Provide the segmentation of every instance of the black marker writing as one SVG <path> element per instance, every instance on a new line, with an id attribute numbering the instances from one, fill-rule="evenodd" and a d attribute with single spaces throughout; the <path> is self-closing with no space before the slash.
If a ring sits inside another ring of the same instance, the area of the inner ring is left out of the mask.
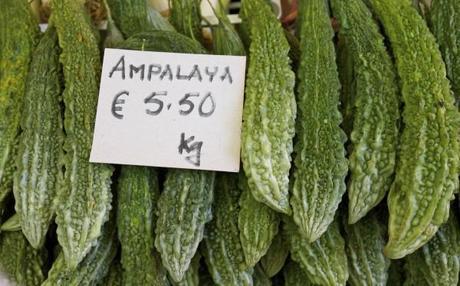
<path id="1" fill-rule="evenodd" d="M 185 139 L 185 133 L 181 133 L 181 137 L 179 146 L 178 147 L 179 154 L 181 154 L 182 156 L 184 149 L 187 154 L 190 154 L 191 152 L 195 152 L 195 155 L 186 156 L 185 159 L 189 162 L 198 167 L 200 166 L 201 153 L 201 149 L 203 145 L 203 141 L 192 142 L 195 140 L 195 136 L 190 136 L 189 138 Z"/>
<path id="2" fill-rule="evenodd" d="M 118 113 L 122 111 L 122 106 L 119 106 L 125 103 L 125 99 L 119 98 L 123 95 L 129 96 L 129 92 L 127 91 L 123 91 L 114 96 L 112 103 L 111 111 L 113 116 L 118 119 L 123 119 L 124 115 Z"/>

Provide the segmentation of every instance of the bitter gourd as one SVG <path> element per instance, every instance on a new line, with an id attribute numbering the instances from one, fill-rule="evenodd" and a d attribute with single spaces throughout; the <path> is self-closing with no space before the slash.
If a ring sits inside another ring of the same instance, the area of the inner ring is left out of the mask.
<path id="1" fill-rule="evenodd" d="M 90 286 L 97 285 L 103 282 L 109 271 L 112 262 L 117 253 L 118 245 L 115 229 L 115 222 L 109 221 L 103 226 L 102 234 L 97 240 L 95 245 L 81 263 L 74 269 L 68 268 L 64 253 L 60 253 L 54 262 L 48 274 L 47 280 L 41 286 Z"/>
<path id="2" fill-rule="evenodd" d="M 240 210 L 238 216 L 238 225 L 240 232 L 240 238 L 244 253 L 245 259 L 245 267 L 254 267 L 257 263 L 267 252 L 272 242 L 278 231 L 280 221 L 279 214 L 264 204 L 257 201 L 253 196 L 249 189 L 247 181 L 245 177 L 241 174 L 239 184 L 242 192 L 239 204 L 240 204 Z"/>
<path id="3" fill-rule="evenodd" d="M 156 226 L 156 233 L 155 246 L 160 253 L 164 266 L 168 271 L 172 279 L 177 282 L 182 280 L 198 247 L 199 243 L 203 239 L 204 225 L 212 219 L 211 209 L 213 198 L 215 176 L 214 172 L 210 172 L 190 170 L 174 170 L 168 170 L 163 191 L 158 202 L 158 220 Z"/>
<path id="4" fill-rule="evenodd" d="M 178 32 L 194 40 L 201 42 L 203 39 L 201 24 L 201 13 L 200 8 L 201 0 L 170 0 L 171 6 L 171 13 L 170 20 L 172 24 Z"/>
<path id="5" fill-rule="evenodd" d="M 285 266 L 283 269 L 283 274 L 285 283 L 283 284 L 286 286 L 308 286 L 313 285 L 310 281 L 305 271 L 298 264 L 293 261 L 289 261 Z"/>
<path id="6" fill-rule="evenodd" d="M 353 285 L 387 285 L 388 271 L 390 264 L 390 260 L 384 256 L 383 252 L 385 241 L 386 229 L 379 220 L 376 213 L 372 212 L 353 225 L 348 225 L 345 221 L 344 225 L 345 233 L 346 251 L 348 260 L 349 278 L 348 284 Z"/>
<path id="7" fill-rule="evenodd" d="M 215 54 L 241 56 L 245 55 L 245 48 L 243 43 L 238 34 L 234 28 L 225 14 L 221 10 L 214 12 L 219 21 L 218 25 L 212 27 L 213 43 L 213 50 Z"/>
<path id="8" fill-rule="evenodd" d="M 347 259 L 345 251 L 345 242 L 340 233 L 339 226 L 337 219 L 332 222 L 326 232 L 317 240 L 311 243 L 306 240 L 292 220 L 289 218 L 284 219 L 284 231 L 285 239 L 289 241 L 291 257 L 295 262 L 299 263 L 300 267 L 306 272 L 309 279 L 313 284 L 324 285 L 345 285 L 349 277 Z"/>
<path id="9" fill-rule="evenodd" d="M 389 258 L 396 259 L 411 253 L 426 243 L 447 220 L 449 215 L 449 203 L 458 187 L 458 163 L 459 145 L 457 140 L 458 132 L 458 115 L 446 76 L 446 69 L 434 38 L 422 18 L 408 1 L 390 0 L 371 0 L 372 7 L 382 22 L 391 44 L 396 61 L 397 68 L 400 79 L 404 109 L 402 116 L 404 126 L 399 146 L 398 163 L 394 182 L 388 196 L 389 220 L 389 240 L 385 248 L 385 253 Z"/>
<path id="10" fill-rule="evenodd" d="M 289 254 L 289 248 L 288 244 L 284 240 L 281 232 L 276 235 L 271 244 L 265 256 L 262 257 L 261 262 L 262 267 L 265 273 L 270 277 L 274 276 L 281 270 L 284 265 Z"/>
<path id="11" fill-rule="evenodd" d="M 118 236 L 121 246 L 121 262 L 123 270 L 123 285 L 167 285 L 167 280 L 166 271 L 157 262 L 154 256 L 159 254 L 155 252 L 154 241 L 154 224 L 156 221 L 156 206 L 160 193 L 156 171 L 152 168 L 133 166 L 122 166 L 118 182 L 117 211 L 117 218 Z"/>
<path id="12" fill-rule="evenodd" d="M 348 217 L 349 223 L 355 223 L 364 216 L 382 200 L 392 184 L 395 165 L 395 161 L 398 138 L 399 96 L 394 66 L 384 44 L 384 39 L 367 6 L 360 0 L 353 0 L 346 3 L 342 1 L 334 0 L 333 9 L 340 22 L 340 33 L 346 40 L 350 54 L 353 59 L 353 70 L 356 87 L 353 103 L 353 127 L 350 138 L 352 146 L 352 151 L 349 158 L 351 175 L 348 186 Z"/>
<path id="13" fill-rule="evenodd" d="M 242 141 L 242 157 L 243 167 L 248 179 L 249 187 L 256 200 L 266 204 L 275 210 L 287 214 L 291 213 L 289 202 L 289 172 L 291 164 L 292 142 L 295 131 L 296 106 L 294 92 L 294 75 L 290 67 L 289 52 L 289 45 L 285 37 L 283 29 L 267 3 L 262 0 L 242 0 L 241 14 L 243 27 L 248 31 L 250 42 L 245 94 L 245 100 L 243 112 Z"/>
<path id="14" fill-rule="evenodd" d="M 247 269 L 241 270 L 244 263 L 244 255 L 242 246 L 240 240 L 238 226 L 239 200 L 241 193 L 237 185 L 238 180 L 238 176 L 234 174 L 222 174 L 217 175 L 215 198 L 213 205 L 213 219 L 210 223 L 206 225 L 206 230 L 202 252 L 207 265 L 215 284 L 224 286 L 231 285 L 253 285 L 252 274 L 252 269 Z"/>
<path id="15" fill-rule="evenodd" d="M 445 63 L 446 64 L 447 76 L 450 80 L 458 108 L 460 104 L 460 2 L 456 0 L 433 0 L 430 12 L 430 16 L 432 31 L 437 40 Z"/>
<path id="16" fill-rule="evenodd" d="M 39 32 L 38 26 L 30 10 L 28 0 L 4 0 L 0 2 L 0 117 L 0 215 L 2 215 L 6 198 L 12 189 L 13 181 L 14 164 L 17 141 L 17 136 L 19 129 L 23 98 L 24 96 L 26 79 L 33 50 Z"/>
<path id="17" fill-rule="evenodd" d="M 35 56 L 32 60 L 26 86 L 21 127 L 22 131 L 20 135 L 17 162 L 17 169 L 14 176 L 15 209 L 20 218 L 23 233 L 34 248 L 41 248 L 44 243 L 46 234 L 54 214 L 53 200 L 59 187 L 58 178 L 61 174 L 59 161 L 62 155 L 63 134 L 62 130 L 63 126 L 60 103 L 61 89 L 61 75 L 59 59 L 59 49 L 56 32 L 53 27 L 49 27 L 43 36 L 34 52 Z"/>
<path id="18" fill-rule="evenodd" d="M 294 221 L 309 242 L 317 240 L 327 229 L 329 225 L 334 219 L 335 213 L 346 189 L 345 180 L 348 170 L 344 144 L 346 140 L 346 136 L 339 126 L 342 120 L 339 110 L 340 98 L 339 93 L 340 85 L 335 58 L 335 53 L 333 41 L 333 32 L 330 22 L 330 18 L 326 2 L 322 0 L 300 1 L 299 12 L 301 58 L 299 63 L 297 100 L 298 104 L 297 133 L 297 141 L 294 147 L 296 155 L 294 161 L 295 168 L 293 176 L 293 183 L 291 201 Z"/>
<path id="19" fill-rule="evenodd" d="M 147 31 L 155 29 L 160 30 L 173 30 L 173 28 L 157 11 L 150 11 L 146 0 L 107 0 L 112 17 L 117 26 L 125 37 L 129 37 L 135 34 L 135 33 Z"/>
<path id="20" fill-rule="evenodd" d="M 39 286 L 45 280 L 44 267 L 46 257 L 43 249 L 37 250 L 32 247 L 24 236 L 20 230 L 15 232 L 5 232 L 1 234 L 0 241 L 0 273 L 3 272 L 13 281 L 18 285 L 25 286 Z"/>
<path id="21" fill-rule="evenodd" d="M 171 284 L 174 286 L 196 286 L 200 285 L 199 282 L 199 271 L 201 255 L 197 253 L 192 260 L 190 266 L 186 272 L 183 279 L 179 282 L 175 282 L 175 281 L 171 279 Z"/>
<path id="22" fill-rule="evenodd" d="M 406 257 L 406 269 L 409 269 L 409 274 L 412 275 L 412 269 L 416 268 L 419 276 L 420 274 L 426 285 L 458 285 L 460 269 L 460 234 L 459 223 L 455 214 L 451 212 L 448 222 L 442 226 L 431 240 L 420 249 Z"/>
<path id="23" fill-rule="evenodd" d="M 89 251 L 101 234 L 102 225 L 107 221 L 112 197 L 110 187 L 113 168 L 108 165 L 88 163 L 91 147 L 96 109 L 100 68 L 100 56 L 97 42 L 81 1 L 67 0 L 54 0 L 51 2 L 52 10 L 51 22 L 56 26 L 60 46 L 62 50 L 60 57 L 64 73 L 65 88 L 63 94 L 63 100 L 65 105 L 64 124 L 65 133 L 64 146 L 64 176 L 57 194 L 56 203 L 56 217 L 58 240 L 62 248 L 66 263 L 70 268 L 75 269 Z"/>

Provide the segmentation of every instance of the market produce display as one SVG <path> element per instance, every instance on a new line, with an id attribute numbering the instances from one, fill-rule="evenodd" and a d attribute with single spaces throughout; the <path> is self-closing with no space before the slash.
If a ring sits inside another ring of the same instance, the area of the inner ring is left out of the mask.
<path id="1" fill-rule="evenodd" d="M 232 23 L 226 15 L 237 6 L 229 1 L 214 1 L 215 25 L 201 18 L 202 0 L 171 0 L 169 11 L 156 11 L 148 0 L 131 0 L 0 0 L 0 276 L 20 286 L 67 286 L 166 285 L 181 286 L 216 285 L 222 286 L 395 285 L 459 285 L 460 269 L 459 173 L 460 135 L 460 0 L 407 1 L 397 0 L 285 0 L 295 9 L 296 21 L 278 19 L 267 0 L 240 0 L 240 23 Z M 238 56 L 247 56 L 241 141 L 241 171 L 237 174 L 206 171 L 89 163 L 104 47 L 133 50 Z M 46 31 L 40 33 L 37 18 L 48 23 Z"/>

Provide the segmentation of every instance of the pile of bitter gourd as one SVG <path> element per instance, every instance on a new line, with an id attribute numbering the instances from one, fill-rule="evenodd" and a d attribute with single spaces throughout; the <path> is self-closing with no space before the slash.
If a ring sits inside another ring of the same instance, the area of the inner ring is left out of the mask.
<path id="1" fill-rule="evenodd" d="M 455 197 L 459 189 L 460 83 L 460 0 L 409 1 L 405 0 L 299 0 L 294 34 L 285 30 L 266 0 L 241 0 L 241 25 L 233 26 L 226 17 L 228 7 L 223 3 L 214 9 L 220 24 L 212 27 L 212 42 L 203 35 L 199 0 L 171 0 L 172 8 L 168 19 L 149 7 L 146 0 L 99 0 L 106 10 L 108 27 L 106 31 L 96 30 L 83 0 L 50 0 L 51 14 L 46 32 L 41 34 L 28 0 L 0 0 L 0 274 L 19 285 L 177 285 L 184 286 L 207 285 L 458 285 L 460 269 L 460 225 Z M 103 47 L 150 51 L 248 56 L 242 133 L 241 174 L 128 166 L 113 166 L 89 163 L 101 65 Z"/>

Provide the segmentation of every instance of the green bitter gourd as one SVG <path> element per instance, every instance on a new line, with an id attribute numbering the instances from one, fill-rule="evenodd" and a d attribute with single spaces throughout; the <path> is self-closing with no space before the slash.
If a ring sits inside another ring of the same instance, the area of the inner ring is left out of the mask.
<path id="1" fill-rule="evenodd" d="M 294 92 L 294 74 L 291 69 L 288 53 L 290 49 L 282 27 L 278 20 L 271 10 L 269 5 L 262 0 L 242 0 L 241 14 L 243 26 L 248 32 L 250 41 L 249 50 L 249 62 L 247 70 L 242 132 L 242 157 L 243 167 L 248 180 L 249 187 L 256 200 L 266 204 L 278 212 L 290 214 L 291 210 L 289 203 L 289 172 L 291 165 L 292 141 L 295 131 L 296 106 Z"/>
<path id="2" fill-rule="evenodd" d="M 66 263 L 70 268 L 75 269 L 90 250 L 100 235 L 103 224 L 107 221 L 112 197 L 110 187 L 113 168 L 109 165 L 89 163 L 94 124 L 98 94 L 98 81 L 100 70 L 100 58 L 98 44 L 92 27 L 86 14 L 81 0 L 54 0 L 51 2 L 52 12 L 51 22 L 56 26 L 60 46 L 62 50 L 60 57 L 64 73 L 65 88 L 63 94 L 63 100 L 65 105 L 64 122 L 65 135 L 64 144 L 64 175 L 56 199 L 56 217 L 58 240 L 62 248 Z"/>
<path id="3" fill-rule="evenodd" d="M 446 69 L 434 38 L 422 18 L 408 1 L 390 0 L 371 0 L 372 7 L 381 21 L 388 37 L 396 60 L 396 65 L 400 79 L 404 109 L 402 116 L 404 125 L 400 142 L 396 176 L 388 197 L 389 219 L 389 240 L 385 248 L 385 253 L 389 258 L 396 259 L 406 256 L 422 246 L 433 237 L 440 226 L 447 221 L 449 214 L 449 205 L 458 186 L 458 156 L 459 152 L 458 135 L 458 115 L 446 76 Z"/>
<path id="4" fill-rule="evenodd" d="M 347 136 L 339 126 L 342 120 L 339 110 L 340 97 L 339 91 L 340 85 L 336 63 L 332 29 L 327 4 L 322 0 L 300 1 L 299 12 L 301 58 L 299 63 L 297 100 L 298 106 L 297 131 L 297 141 L 294 147 L 295 152 L 293 180 L 291 203 L 293 211 L 293 219 L 309 243 L 317 240 L 327 229 L 334 219 L 335 213 L 346 189 L 345 180 L 348 170 L 344 144 Z"/>
<path id="5" fill-rule="evenodd" d="M 349 56 L 353 58 L 353 70 L 356 89 L 353 96 L 353 126 L 350 138 L 352 147 L 350 158 L 350 169 L 351 173 L 348 188 L 348 217 L 349 223 L 354 223 L 363 217 L 382 200 L 392 184 L 395 165 L 398 138 L 399 96 L 395 68 L 384 44 L 384 38 L 380 33 L 378 27 L 366 5 L 360 0 L 354 0 L 346 2 L 335 0 L 333 4 L 333 9 L 340 22 L 340 33 L 344 39 L 349 51 Z"/>

